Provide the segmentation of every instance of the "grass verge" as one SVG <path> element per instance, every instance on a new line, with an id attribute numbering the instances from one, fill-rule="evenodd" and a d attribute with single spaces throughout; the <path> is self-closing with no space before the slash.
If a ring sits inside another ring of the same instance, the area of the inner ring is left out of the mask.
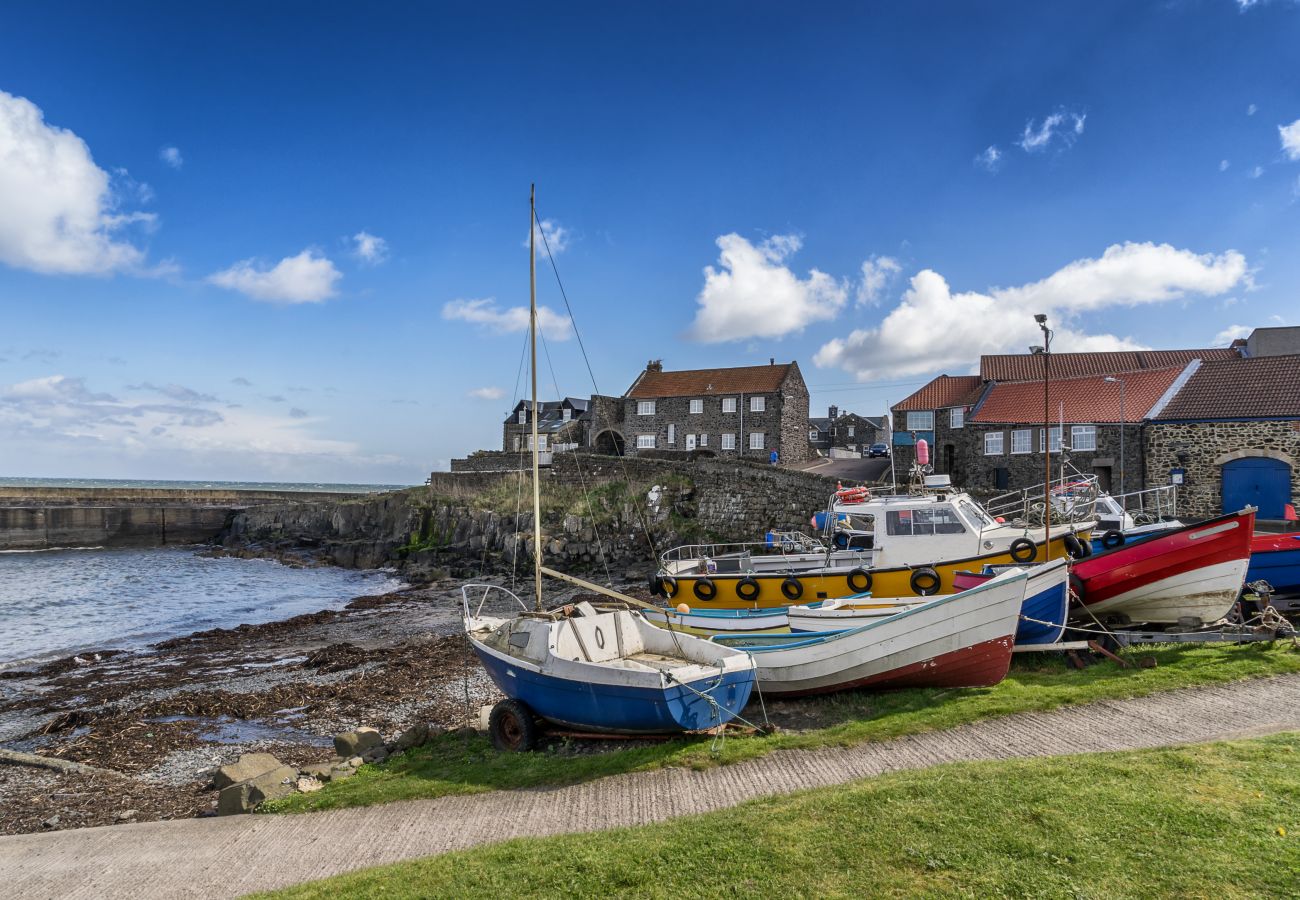
<path id="1" fill-rule="evenodd" d="M 1108 660 L 1080 671 L 1068 667 L 1056 653 L 1018 657 L 1008 678 L 990 689 L 914 690 L 875 694 L 854 692 L 783 703 L 783 709 L 805 726 L 764 737 L 729 737 L 720 756 L 711 755 L 709 739 L 691 738 L 600 752 L 577 753 L 560 739 L 547 750 L 528 754 L 506 754 L 495 752 L 485 738 L 448 735 L 379 765 L 363 766 L 356 775 L 310 794 L 297 794 L 263 806 L 266 812 L 299 812 L 486 791 L 574 783 L 610 775 L 674 765 L 700 768 L 755 758 L 779 749 L 807 749 L 842 746 L 948 728 L 982 719 L 1029 711 L 1042 711 L 1101 700 L 1137 697 L 1157 692 L 1300 671 L 1300 655 L 1288 644 L 1248 644 L 1217 647 L 1181 645 L 1135 648 L 1127 654 L 1132 662 L 1148 656 L 1156 666 L 1121 668 Z M 751 718 L 759 715 L 753 703 L 746 713 Z"/>
<path id="2" fill-rule="evenodd" d="M 574 896 L 578 897 L 813 896 L 1215 897 L 1294 896 L 1300 864 L 1300 733 L 1160 750 L 1012 761 L 953 764 L 743 804 L 733 809 L 652 825 L 584 835 L 526 839 L 348 874 L 275 893 L 276 898 Z"/>

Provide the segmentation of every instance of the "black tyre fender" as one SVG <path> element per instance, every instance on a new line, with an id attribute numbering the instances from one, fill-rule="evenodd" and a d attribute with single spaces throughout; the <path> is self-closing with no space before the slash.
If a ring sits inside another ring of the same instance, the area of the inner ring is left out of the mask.
<path id="1" fill-rule="evenodd" d="M 705 578 L 696 579 L 693 585 L 693 592 L 696 598 L 702 601 L 712 601 L 717 595 L 717 587 L 712 580 Z"/>
<path id="2" fill-rule="evenodd" d="M 1085 599 L 1085 588 L 1081 577 L 1073 573 L 1068 576 L 1069 589 L 1072 599 L 1070 605 L 1082 607 Z"/>
<path id="3" fill-rule="evenodd" d="M 942 580 L 938 573 L 931 567 L 921 567 L 914 570 L 910 577 L 909 583 L 916 596 L 931 596 L 939 592 L 942 586 Z"/>
<path id="4" fill-rule="evenodd" d="M 658 573 L 651 573 L 648 577 L 647 582 L 649 590 L 652 596 L 663 596 L 661 578 Z"/>
<path id="5" fill-rule="evenodd" d="M 1121 546 L 1125 543 L 1124 535 L 1118 530 L 1114 529 L 1110 529 L 1102 536 L 1102 544 L 1105 549 L 1112 549 Z"/>
<path id="6" fill-rule="evenodd" d="M 862 567 L 857 567 L 850 572 L 847 577 L 847 585 L 850 590 L 855 593 L 866 593 L 871 590 L 873 578 L 870 572 Z"/>
<path id="7" fill-rule="evenodd" d="M 788 577 L 781 583 L 781 591 L 784 597 L 791 601 L 797 601 L 803 596 L 803 586 L 796 578 Z"/>
<path id="8" fill-rule="evenodd" d="M 1094 551 L 1092 541 L 1088 539 L 1079 538 L 1082 552 L 1080 559 L 1085 559 L 1093 555 Z"/>
<path id="9" fill-rule="evenodd" d="M 1061 540 L 1069 556 L 1073 559 L 1081 559 L 1084 555 L 1082 544 L 1075 534 L 1067 532 Z"/>
<path id="10" fill-rule="evenodd" d="M 493 745 L 497 750 L 505 752 L 526 752 L 534 749 L 538 741 L 540 729 L 534 715 L 529 707 L 520 700 L 508 699 L 495 704 L 490 714 L 488 731 Z"/>
<path id="11" fill-rule="evenodd" d="M 678 584 L 676 578 L 670 575 L 665 575 L 660 578 L 660 588 L 662 596 L 670 599 L 676 595 L 678 590 Z"/>
<path id="12" fill-rule="evenodd" d="M 1019 563 L 1027 562 L 1035 558 L 1037 551 L 1036 545 L 1032 541 L 1024 537 L 1014 539 L 1009 548 L 1009 553 L 1013 560 Z"/>
<path id="13" fill-rule="evenodd" d="M 758 581 L 752 577 L 746 576 L 737 583 L 736 590 L 737 596 L 742 600 L 749 602 L 756 600 L 758 598 L 761 589 Z"/>

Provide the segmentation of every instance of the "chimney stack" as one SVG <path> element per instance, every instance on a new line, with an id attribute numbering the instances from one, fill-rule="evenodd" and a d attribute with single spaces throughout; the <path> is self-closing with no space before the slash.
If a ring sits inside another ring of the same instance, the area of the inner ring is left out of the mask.
<path id="1" fill-rule="evenodd" d="M 829 418 L 833 420 L 837 418 L 838 412 L 838 408 L 836 405 L 832 405 L 829 407 L 828 414 Z"/>
<path id="2" fill-rule="evenodd" d="M 662 373 L 663 369 L 661 360 L 650 360 L 647 364 L 646 369 L 647 373 Z"/>
<path id="3" fill-rule="evenodd" d="M 770 357 L 770 365 L 775 365 L 775 361 L 774 357 Z"/>

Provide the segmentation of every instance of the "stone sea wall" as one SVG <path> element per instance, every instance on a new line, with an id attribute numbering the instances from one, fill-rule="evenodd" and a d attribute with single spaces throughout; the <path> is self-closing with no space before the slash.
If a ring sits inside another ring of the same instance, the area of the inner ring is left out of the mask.
<path id="1" fill-rule="evenodd" d="M 36 550 L 79 547 L 104 547 L 119 548 L 202 543 L 213 540 L 227 525 L 234 510 L 228 508 L 205 506 L 110 506 L 88 507 L 59 505 L 55 506 L 0 506 L 0 550 Z"/>

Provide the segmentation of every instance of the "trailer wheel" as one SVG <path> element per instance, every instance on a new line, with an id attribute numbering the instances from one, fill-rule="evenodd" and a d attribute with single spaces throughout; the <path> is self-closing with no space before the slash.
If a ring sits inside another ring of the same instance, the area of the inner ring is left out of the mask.
<path id="1" fill-rule="evenodd" d="M 489 734 L 493 745 L 497 750 L 505 752 L 526 752 L 532 750 L 537 744 L 539 728 L 532 712 L 526 704 L 518 700 L 508 699 L 495 704 L 489 718 Z"/>

